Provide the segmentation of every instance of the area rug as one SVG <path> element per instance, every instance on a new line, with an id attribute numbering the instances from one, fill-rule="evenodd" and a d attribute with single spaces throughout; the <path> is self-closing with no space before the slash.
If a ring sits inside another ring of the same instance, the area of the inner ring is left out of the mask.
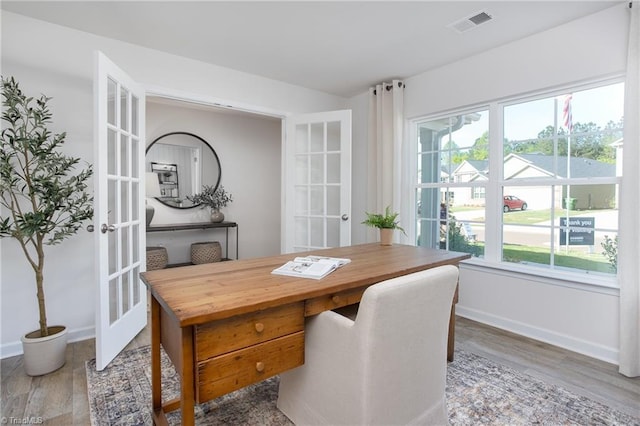
<path id="1" fill-rule="evenodd" d="M 454 425 L 479 425 L 483 424 L 500 425 L 640 425 L 640 419 L 610 408 L 600 403 L 527 375 L 474 354 L 458 350 L 453 363 L 448 364 L 446 395 L 450 422 Z M 91 420 L 93 426 L 138 425 L 151 425 L 150 346 L 122 352 L 105 370 L 98 372 L 95 368 L 95 360 L 86 361 L 86 369 Z M 276 408 L 279 377 L 274 377 L 224 396 L 196 406 L 196 425 L 245 425 L 276 426 L 293 424 Z M 179 397 L 179 384 L 178 377 L 167 356 L 162 352 L 163 400 Z M 180 425 L 180 412 L 174 411 L 168 415 L 171 425 Z"/>

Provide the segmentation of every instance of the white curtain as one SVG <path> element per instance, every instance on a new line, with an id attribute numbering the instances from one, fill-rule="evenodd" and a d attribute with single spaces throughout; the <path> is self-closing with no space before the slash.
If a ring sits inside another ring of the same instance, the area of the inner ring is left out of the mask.
<path id="1" fill-rule="evenodd" d="M 618 277 L 620 285 L 620 327 L 619 368 L 620 373 L 632 377 L 640 376 L 640 257 L 638 249 L 640 245 L 640 228 L 637 223 L 640 216 L 640 146 L 640 2 L 634 1 L 630 10 L 630 26 L 625 87 L 623 154 L 623 176 L 620 188 L 620 205 L 618 258 Z"/>
<path id="2" fill-rule="evenodd" d="M 403 128 L 404 124 L 403 103 L 403 95 L 404 85 L 402 81 L 394 80 L 389 83 L 381 83 L 369 89 L 368 172 L 367 211 L 371 213 L 382 213 L 387 205 L 395 212 L 400 212 L 401 202 L 402 182 Z M 368 241 L 376 241 L 377 235 L 372 229 L 367 235 Z M 400 237 L 398 231 L 393 235 L 396 240 Z"/>

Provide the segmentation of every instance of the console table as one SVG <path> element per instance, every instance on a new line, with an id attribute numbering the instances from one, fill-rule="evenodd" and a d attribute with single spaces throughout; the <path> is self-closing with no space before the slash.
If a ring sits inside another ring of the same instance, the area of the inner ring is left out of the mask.
<path id="1" fill-rule="evenodd" d="M 146 232 L 159 232 L 182 231 L 188 230 L 211 229 L 225 229 L 226 232 L 225 237 L 225 252 L 226 260 L 230 260 L 229 251 L 229 229 L 234 228 L 236 232 L 236 249 L 235 258 L 237 261 L 239 254 L 238 225 L 236 222 L 229 222 L 226 221 L 222 222 L 209 222 L 195 223 L 173 224 L 151 225 L 146 228 Z"/>
<path id="2" fill-rule="evenodd" d="M 304 360 L 304 318 L 324 311 L 358 303 L 367 287 L 380 281 L 448 264 L 456 265 L 470 254 L 403 245 L 383 246 L 377 243 L 308 252 L 319 255 L 352 259 L 350 263 L 319 280 L 270 274 L 272 270 L 292 259 L 295 254 L 203 264 L 179 268 L 150 271 L 140 274 L 151 293 L 151 349 L 153 420 L 155 424 L 167 424 L 166 413 L 180 408 L 183 425 L 194 425 L 194 405 L 217 397 L 303 364 Z M 161 387 L 161 345 L 180 374 L 181 386 L 180 398 L 162 402 Z M 449 329 L 449 358 L 453 355 L 455 300 L 453 300 Z"/>

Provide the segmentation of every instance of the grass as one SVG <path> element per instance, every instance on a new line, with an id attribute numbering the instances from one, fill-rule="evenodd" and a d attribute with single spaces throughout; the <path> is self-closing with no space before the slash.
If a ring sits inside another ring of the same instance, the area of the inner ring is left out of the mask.
<path id="1" fill-rule="evenodd" d="M 571 268 L 579 270 L 591 271 L 605 273 L 613 273 L 611 266 L 603 257 L 601 253 L 586 254 L 582 252 L 574 251 L 569 251 L 568 253 L 556 252 L 554 255 L 554 262 L 555 266 Z M 503 248 L 503 257 L 505 261 L 517 263 L 524 262 L 535 263 L 545 265 L 550 265 L 550 254 L 548 249 L 530 246 L 506 245 Z"/>
<path id="2" fill-rule="evenodd" d="M 522 224 L 526 225 L 549 221 L 551 217 L 551 209 L 546 209 L 544 210 L 537 210 L 513 211 L 503 214 L 503 224 Z M 596 210 L 573 210 L 568 212 L 570 217 L 597 212 Z M 477 208 L 468 207 L 456 208 L 450 212 L 455 216 L 455 212 L 460 212 L 478 210 Z M 566 210 L 562 209 L 555 209 L 555 218 L 564 217 L 566 214 Z M 470 219 L 473 221 L 484 222 L 484 216 L 480 216 Z"/>
<path id="3" fill-rule="evenodd" d="M 554 254 L 554 265 L 560 267 L 572 268 L 577 270 L 590 271 L 604 273 L 613 274 L 614 272 L 610 264 L 601 253 L 594 253 L 590 254 L 579 251 L 571 250 L 567 253 L 559 251 Z M 503 257 L 505 261 L 513 263 L 533 263 L 543 265 L 551 265 L 549 249 L 539 247 L 520 245 L 503 245 Z M 480 247 L 480 252 L 484 253 L 484 243 L 479 242 L 473 245 Z M 468 251 L 463 249 L 458 248 L 457 251 Z"/>

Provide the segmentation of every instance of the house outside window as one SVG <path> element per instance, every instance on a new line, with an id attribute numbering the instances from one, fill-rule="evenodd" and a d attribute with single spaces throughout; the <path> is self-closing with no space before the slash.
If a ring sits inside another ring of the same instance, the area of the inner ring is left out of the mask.
<path id="1" fill-rule="evenodd" d="M 579 272 L 605 276 L 613 275 L 618 233 L 618 187 L 622 174 L 623 82 L 569 88 L 562 91 L 516 101 L 504 101 L 471 111 L 414 121 L 417 146 L 418 174 L 415 187 L 416 201 L 421 206 L 416 221 L 416 244 L 471 253 L 484 261 L 519 267 L 545 268 L 557 272 Z M 446 180 L 432 178 L 430 170 L 445 170 Z M 486 215 L 499 216 L 499 220 L 487 220 Z"/>

